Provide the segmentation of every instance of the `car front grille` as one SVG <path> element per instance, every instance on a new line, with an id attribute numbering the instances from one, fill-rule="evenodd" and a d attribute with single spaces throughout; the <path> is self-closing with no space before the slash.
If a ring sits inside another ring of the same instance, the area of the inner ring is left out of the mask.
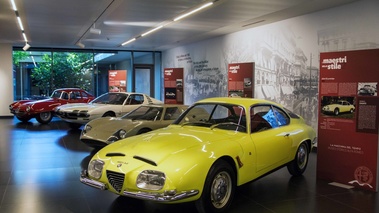
<path id="1" fill-rule="evenodd" d="M 88 118 L 89 116 L 87 112 L 88 111 L 83 111 L 75 110 L 71 112 L 66 112 L 58 111 L 57 114 L 58 115 L 63 118 L 71 119 L 75 119 L 75 120 L 79 118 Z"/>
<path id="2" fill-rule="evenodd" d="M 121 192 L 125 176 L 124 175 L 124 174 L 111 171 L 108 171 L 107 169 L 106 173 L 108 180 L 108 181 L 113 188 L 118 192 L 120 193 Z"/>

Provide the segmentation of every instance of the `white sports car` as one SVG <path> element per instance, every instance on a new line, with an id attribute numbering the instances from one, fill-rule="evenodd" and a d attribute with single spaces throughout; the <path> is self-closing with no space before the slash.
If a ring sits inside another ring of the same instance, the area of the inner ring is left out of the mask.
<path id="1" fill-rule="evenodd" d="M 98 97 L 89 103 L 85 104 L 70 104 L 61 106 L 56 108 L 55 111 L 56 115 L 65 121 L 69 123 L 71 128 L 76 129 L 90 121 L 97 118 L 104 117 L 120 117 L 144 104 L 163 104 L 163 102 L 159 100 L 153 98 L 145 94 L 140 93 L 118 92 L 109 92 L 111 93 L 106 93 Z"/>

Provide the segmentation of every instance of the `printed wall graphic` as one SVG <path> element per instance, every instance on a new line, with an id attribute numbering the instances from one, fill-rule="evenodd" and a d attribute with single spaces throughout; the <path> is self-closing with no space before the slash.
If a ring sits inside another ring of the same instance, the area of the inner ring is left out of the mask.
<path id="1" fill-rule="evenodd" d="M 320 54 L 320 75 L 319 98 L 320 102 L 318 123 L 317 170 L 317 177 L 323 179 L 369 190 L 378 191 L 378 144 L 379 99 L 376 88 L 379 81 L 379 72 L 373 72 L 373 70 L 379 70 L 379 49 L 368 50 L 346 51 L 323 53 Z"/>
<path id="2" fill-rule="evenodd" d="M 186 86 L 184 90 L 184 104 L 191 104 L 198 100 L 209 97 L 222 96 L 228 96 L 228 64 L 250 62 L 255 62 L 254 85 L 254 97 L 277 101 L 304 118 L 307 123 L 317 130 L 318 126 L 319 86 L 320 52 L 330 52 L 379 48 L 379 29 L 376 24 L 379 19 L 379 0 L 366 0 L 355 2 L 331 9 L 289 19 L 274 23 L 248 29 L 200 42 L 182 46 L 164 51 L 162 55 L 162 67 L 184 67 L 185 74 L 182 81 Z M 358 89 L 358 85 L 349 85 L 353 87 L 354 93 L 345 96 L 356 96 Z M 331 84 L 329 89 L 334 89 L 335 85 Z M 362 83 L 372 83 L 365 79 Z M 351 13 L 355 18 L 351 20 Z"/>
<path id="3" fill-rule="evenodd" d="M 184 86 L 183 81 L 183 68 L 165 68 L 164 71 L 164 98 L 165 96 L 164 102 L 168 104 L 183 104 L 183 90 Z"/>
<path id="4" fill-rule="evenodd" d="M 126 70 L 109 70 L 108 73 L 109 88 L 109 92 L 126 92 L 126 88 L 127 72 Z"/>
<path id="5" fill-rule="evenodd" d="M 254 82 L 253 84 L 254 76 L 254 63 L 234 63 L 228 65 L 228 96 L 233 97 L 233 96 L 244 97 L 250 97 L 250 98 L 254 97 Z"/>

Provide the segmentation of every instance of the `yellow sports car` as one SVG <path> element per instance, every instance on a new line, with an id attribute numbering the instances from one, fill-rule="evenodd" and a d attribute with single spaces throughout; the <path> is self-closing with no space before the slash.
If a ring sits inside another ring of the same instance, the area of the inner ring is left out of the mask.
<path id="1" fill-rule="evenodd" d="M 199 212 L 223 212 L 229 207 L 233 199 L 236 187 L 256 179 L 282 166 L 287 166 L 289 172 L 295 176 L 301 175 L 307 169 L 308 157 L 316 138 L 316 133 L 311 127 L 306 125 L 302 118 L 276 103 L 263 100 L 244 98 L 223 97 L 206 99 L 199 101 L 190 107 L 172 124 L 167 127 L 143 134 L 124 139 L 111 144 L 98 151 L 90 161 L 87 170 L 82 171 L 80 179 L 82 183 L 103 190 L 108 190 L 119 195 L 158 202 L 167 203 L 174 203 L 194 201 Z"/>
<path id="2" fill-rule="evenodd" d="M 322 112 L 325 114 L 333 114 L 337 116 L 338 115 L 341 113 L 347 113 L 345 112 L 352 113 L 353 113 L 355 109 L 355 106 L 351 104 L 348 101 L 340 100 L 336 103 L 335 103 L 323 106 L 322 108 Z"/>
<path id="3" fill-rule="evenodd" d="M 159 105 L 150 104 L 148 105 L 143 105 L 123 116 L 119 118 L 111 117 L 104 117 L 93 120 L 86 124 L 82 131 L 80 138 L 80 140 L 89 146 L 97 148 L 98 147 L 102 147 L 124 138 L 144 133 L 161 128 L 166 127 L 178 118 L 188 107 L 188 106 L 183 105 L 165 104 Z"/>

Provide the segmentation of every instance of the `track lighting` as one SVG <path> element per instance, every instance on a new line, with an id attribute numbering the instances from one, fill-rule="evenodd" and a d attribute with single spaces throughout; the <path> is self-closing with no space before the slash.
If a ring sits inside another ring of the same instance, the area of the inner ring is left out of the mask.
<path id="1" fill-rule="evenodd" d="M 101 34 L 101 30 L 96 28 L 95 24 L 94 22 L 93 27 L 90 28 L 90 33 L 97 34 L 101 35 L 99 34 Z"/>
<path id="2" fill-rule="evenodd" d="M 79 41 L 79 42 L 76 43 L 76 47 L 77 46 L 81 48 L 85 48 L 85 45 Z"/>
<path id="3" fill-rule="evenodd" d="M 27 51 L 30 47 L 30 46 L 27 42 L 23 48 L 24 51 Z"/>
<path id="4" fill-rule="evenodd" d="M 90 33 L 97 34 L 101 35 L 99 34 L 101 34 L 101 30 L 96 28 L 90 28 Z"/>

